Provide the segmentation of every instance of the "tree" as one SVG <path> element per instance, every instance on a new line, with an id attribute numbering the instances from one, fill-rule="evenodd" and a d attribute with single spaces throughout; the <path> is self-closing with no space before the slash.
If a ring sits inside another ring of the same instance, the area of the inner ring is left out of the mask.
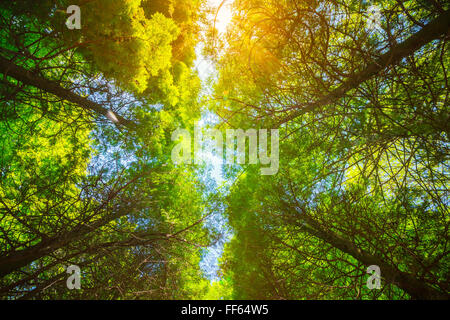
<path id="1" fill-rule="evenodd" d="M 1 20 L 0 64 L 2 100 L 0 131 L 2 138 L 0 205 L 0 277 L 1 296 L 8 299 L 91 298 L 140 298 L 161 299 L 186 298 L 196 294 L 187 281 L 204 281 L 198 265 L 200 249 L 211 241 L 210 233 L 203 227 L 204 211 L 200 201 L 201 185 L 187 168 L 175 167 L 168 162 L 173 143 L 169 135 L 176 127 L 194 122 L 199 113 L 197 100 L 199 81 L 195 73 L 189 68 L 191 63 L 186 52 L 191 52 L 196 42 L 196 15 L 192 14 L 179 26 L 177 21 L 149 8 L 147 1 L 78 1 L 82 14 L 82 29 L 70 30 L 65 27 L 67 1 L 43 1 L 31 7 L 29 1 L 13 1 L 0 4 Z M 82 273 L 82 290 L 68 291 L 66 285 L 66 267 L 72 264 L 79 265 Z M 187 39 L 178 49 L 171 44 L 182 35 Z M 172 55 L 183 52 L 182 57 Z"/>
<path id="2" fill-rule="evenodd" d="M 448 133 L 448 85 L 447 81 L 448 57 L 446 42 L 448 34 L 448 8 L 441 2 L 415 2 L 381 1 L 376 3 L 382 10 L 381 29 L 367 29 L 367 4 L 360 1 L 284 1 L 280 2 L 236 1 L 235 6 L 236 17 L 227 37 L 227 50 L 215 53 L 221 72 L 215 90 L 215 101 L 210 105 L 230 127 L 279 127 L 281 132 L 280 170 L 277 176 L 263 178 L 247 166 L 240 175 L 228 198 L 228 217 L 237 234 L 228 247 L 228 253 L 223 263 L 225 275 L 232 277 L 235 297 L 264 299 L 333 298 L 412 298 L 427 299 L 448 298 L 448 278 L 447 251 L 448 227 L 446 201 L 448 179 L 445 175 Z M 366 268 L 372 264 L 380 266 L 385 287 L 380 291 L 366 289 Z M 264 279 L 265 283 L 258 286 L 253 285 Z"/>

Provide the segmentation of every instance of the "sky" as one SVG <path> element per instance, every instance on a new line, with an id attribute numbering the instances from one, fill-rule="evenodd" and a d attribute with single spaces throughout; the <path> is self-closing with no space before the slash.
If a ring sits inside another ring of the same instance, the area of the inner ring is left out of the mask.
<path id="1" fill-rule="evenodd" d="M 225 34 L 227 27 L 231 21 L 232 17 L 231 5 L 234 0 L 208 0 L 207 3 L 209 7 L 215 8 L 215 12 L 217 13 L 217 17 L 211 16 L 210 18 L 213 23 L 215 17 L 215 26 L 218 31 L 219 35 L 217 36 L 221 37 Z M 215 73 L 215 69 L 211 62 L 206 60 L 201 54 L 202 46 L 200 42 L 196 49 L 197 54 L 196 67 L 198 71 L 199 75 L 202 80 L 204 85 L 206 85 L 206 79 Z"/>
<path id="2" fill-rule="evenodd" d="M 215 26 L 218 31 L 223 34 L 226 30 L 226 29 L 232 18 L 232 14 L 231 7 L 233 1 L 231 0 L 209 0 L 208 3 L 214 7 L 220 8 L 220 10 L 215 12 L 217 12 L 217 17 L 215 22 Z"/>
<path id="3" fill-rule="evenodd" d="M 218 208 L 216 212 L 206 221 L 207 227 L 220 231 L 223 235 L 222 239 L 205 250 L 200 265 L 201 269 L 209 280 L 214 281 L 218 281 L 217 271 L 219 270 L 218 261 L 222 254 L 224 245 L 231 238 L 231 233 L 227 227 L 228 223 L 222 213 L 222 208 Z M 206 145 L 202 150 L 201 154 L 195 156 L 201 156 L 205 161 L 209 169 L 207 173 L 201 178 L 207 180 L 213 180 L 216 190 L 225 182 L 223 177 L 222 168 L 222 161 L 215 155 L 211 151 Z M 232 17 L 230 5 L 233 0 L 208 0 L 208 5 L 216 9 L 221 8 L 217 12 L 215 26 L 218 31 L 219 37 L 223 37 L 227 27 L 230 22 Z M 197 58 L 195 65 L 206 93 L 210 90 L 205 86 L 209 85 L 207 81 L 210 77 L 214 77 L 216 73 L 215 66 L 201 55 L 202 47 L 201 42 L 196 48 Z M 219 122 L 218 117 L 209 111 L 204 111 L 198 125 L 202 128 L 208 125 L 213 125 Z M 214 21 L 214 17 L 210 18 Z"/>

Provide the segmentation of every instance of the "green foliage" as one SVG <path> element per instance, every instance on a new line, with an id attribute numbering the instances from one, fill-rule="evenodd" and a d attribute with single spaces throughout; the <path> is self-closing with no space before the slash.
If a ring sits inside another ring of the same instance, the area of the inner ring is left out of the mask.
<path id="1" fill-rule="evenodd" d="M 194 175 L 192 168 L 175 167 L 170 163 L 171 134 L 177 127 L 191 126 L 199 116 L 198 95 L 201 83 L 191 67 L 196 39 L 199 2 L 178 4 L 173 14 L 152 8 L 149 1 L 105 1 L 70 1 L 81 7 L 82 29 L 70 30 L 65 27 L 67 1 L 42 1 L 31 9 L 29 1 L 13 1 L 1 4 L 1 30 L 0 55 L 14 66 L 19 66 L 58 86 L 57 93 L 49 93 L 46 87 L 23 85 L 9 74 L 1 79 L 2 90 L 0 132 L 2 142 L 0 200 L 1 296 L 5 298 L 50 299 L 188 299 L 201 295 L 196 283 L 207 283 L 199 267 L 201 249 L 211 242 L 210 232 L 203 225 L 204 205 L 202 201 L 203 186 Z M 67 91 L 125 117 L 137 124 L 133 131 L 123 131 L 113 126 L 105 115 L 92 113 L 82 105 L 67 101 Z M 73 263 L 82 269 L 83 284 L 81 290 L 67 291 L 65 267 Z M 180 14 L 182 8 L 189 8 L 190 13 Z"/>
<path id="2" fill-rule="evenodd" d="M 450 270 L 447 244 L 449 224 L 448 209 L 449 64 L 448 35 L 448 3 L 444 1 L 374 1 L 234 0 L 234 19 L 221 38 L 208 19 L 205 0 L 155 0 L 37 1 L 11 0 L 0 4 L 0 298 L 9 299 L 448 299 Z M 258 165 L 224 167 L 225 184 L 221 190 L 207 176 L 208 167 L 173 164 L 170 159 L 175 142 L 170 137 L 177 128 L 193 129 L 206 107 L 221 118 L 220 131 L 230 128 L 280 129 L 280 166 L 277 175 L 261 177 Z M 222 212 L 233 232 L 220 260 L 219 278 L 210 282 L 199 267 L 205 249 L 218 239 L 221 232 L 205 221 Z M 204 36 L 203 51 L 216 65 L 217 79 L 212 76 L 205 91 L 194 67 L 200 36 Z M 66 266 L 74 264 L 82 268 L 82 289 L 66 290 Z M 69 4 L 81 7 L 81 30 L 69 30 L 65 25 Z M 381 267 L 382 289 L 370 291 L 366 285 L 368 265 Z M 367 28 L 369 4 L 379 5 L 382 15 L 379 30 Z"/>
<path id="3" fill-rule="evenodd" d="M 423 292 L 428 290 L 441 297 L 448 296 L 448 254 L 445 249 L 448 236 L 448 156 L 448 128 L 442 121 L 448 122 L 448 54 L 444 40 L 432 38 L 419 49 L 411 49 L 407 56 L 389 67 L 383 68 L 361 83 L 362 71 L 383 53 L 396 51 L 395 44 L 402 42 L 448 9 L 443 3 L 382 1 L 373 3 L 382 9 L 381 30 L 375 31 L 366 28 L 368 1 L 251 1 L 243 0 L 234 2 L 235 17 L 223 43 L 209 49 L 220 70 L 214 93 L 216 98 L 210 106 L 230 128 L 280 128 L 280 172 L 274 177 L 262 177 L 250 166 L 228 179 L 237 179 L 227 198 L 226 215 L 235 233 L 225 252 L 222 262 L 224 276 L 232 279 L 234 299 L 374 299 L 431 298 Z M 368 291 L 366 269 L 371 264 L 381 265 L 383 289 Z M 416 281 L 417 291 L 391 278 L 399 271 Z M 337 88 L 345 88 L 345 94 L 340 95 Z M 418 289 L 424 282 L 427 289 Z"/>

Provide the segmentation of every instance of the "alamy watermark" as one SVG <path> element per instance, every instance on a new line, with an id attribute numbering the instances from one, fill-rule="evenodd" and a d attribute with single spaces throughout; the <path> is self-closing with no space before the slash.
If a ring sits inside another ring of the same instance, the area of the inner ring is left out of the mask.
<path id="1" fill-rule="evenodd" d="M 268 145 L 268 129 L 249 129 L 244 131 L 243 129 L 226 129 L 226 164 L 231 165 L 235 163 L 240 164 L 257 164 L 259 159 L 260 164 L 267 167 L 262 167 L 260 171 L 262 175 L 273 175 L 277 173 L 279 168 L 279 129 L 270 129 L 270 144 Z M 176 164 L 200 164 L 204 161 L 202 155 L 202 150 L 205 146 L 205 142 L 215 142 L 215 146 L 212 147 L 215 151 L 218 161 L 224 162 L 224 144 L 223 133 L 217 129 L 206 129 L 204 133 L 199 127 L 194 127 L 194 139 L 192 140 L 191 133 L 186 129 L 177 129 L 172 134 L 172 141 L 179 141 L 172 150 L 171 157 L 172 162 Z M 245 146 L 248 139 L 248 148 Z M 192 150 L 192 141 L 195 147 Z M 270 154 L 268 149 L 270 146 Z M 248 150 L 248 158 L 246 155 Z"/>
<path id="2" fill-rule="evenodd" d="M 379 266 L 375 265 L 370 265 L 367 269 L 366 273 L 371 274 L 366 283 L 367 286 L 369 290 L 376 289 L 380 289 L 381 287 L 381 271 Z"/>
<path id="3" fill-rule="evenodd" d="M 66 271 L 68 274 L 72 274 L 67 278 L 66 285 L 69 290 L 76 289 L 81 289 L 81 271 L 78 265 L 71 265 L 69 266 L 68 266 Z"/>
<path id="4" fill-rule="evenodd" d="M 71 30 L 76 29 L 81 29 L 81 10 L 79 6 L 75 5 L 71 5 L 67 8 L 66 12 L 71 15 L 67 18 L 66 23 L 67 28 Z"/>

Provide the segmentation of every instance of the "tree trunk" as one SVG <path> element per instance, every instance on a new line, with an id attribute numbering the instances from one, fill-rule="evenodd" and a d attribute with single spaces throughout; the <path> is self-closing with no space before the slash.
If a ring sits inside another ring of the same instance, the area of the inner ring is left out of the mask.
<path id="1" fill-rule="evenodd" d="M 290 210 L 294 210 L 300 214 L 300 219 L 308 225 L 301 225 L 304 231 L 322 240 L 332 246 L 350 255 L 367 266 L 372 265 L 376 265 L 380 267 L 382 277 L 388 282 L 394 284 L 409 294 L 414 299 L 436 299 L 445 300 L 450 298 L 449 295 L 438 290 L 419 280 L 410 274 L 403 272 L 386 262 L 381 258 L 375 255 L 365 252 L 359 248 L 350 241 L 340 236 L 329 230 L 324 230 L 322 226 L 316 221 L 307 215 L 303 210 L 299 211 L 291 207 L 286 203 L 284 204 Z"/>
<path id="2" fill-rule="evenodd" d="M 47 240 L 44 240 L 37 244 L 19 251 L 15 251 L 0 259 L 0 278 L 27 265 L 32 262 L 47 255 L 56 250 L 63 247 L 69 243 L 81 239 L 83 236 L 104 226 L 115 219 L 119 218 L 128 214 L 132 211 L 132 208 L 126 207 L 96 221 L 89 225 L 81 225 L 66 233 Z M 99 212 L 123 190 L 143 176 L 144 173 L 132 179 L 123 186 L 112 192 L 108 198 L 100 204 L 96 210 Z"/>
<path id="3" fill-rule="evenodd" d="M 62 87 L 56 82 L 48 80 L 22 67 L 15 64 L 11 61 L 0 56 L 0 73 L 13 78 L 27 85 L 30 85 L 47 92 L 53 94 L 62 99 L 76 104 L 83 109 L 106 117 L 118 125 L 124 126 L 131 130 L 135 130 L 137 126 L 133 121 L 124 118 L 117 114 L 116 114 L 97 103 L 74 93 L 67 89 Z"/>
<path id="4" fill-rule="evenodd" d="M 31 263 L 32 262 L 49 254 L 60 248 L 61 248 L 72 242 L 77 241 L 87 234 L 96 230 L 113 220 L 129 213 L 127 210 L 123 210 L 123 212 L 114 214 L 97 221 L 90 225 L 81 226 L 64 234 L 51 239 L 42 241 L 37 244 L 19 251 L 15 251 L 4 257 L 0 258 L 0 278 Z"/>
<path id="5" fill-rule="evenodd" d="M 419 31 L 411 36 L 402 43 L 394 45 L 391 50 L 384 54 L 374 62 L 365 67 L 364 69 L 332 91 L 315 102 L 307 103 L 303 105 L 296 105 L 290 108 L 300 109 L 293 112 L 278 123 L 279 126 L 317 108 L 328 105 L 343 97 L 349 91 L 356 88 L 361 84 L 380 72 L 387 67 L 396 64 L 404 58 L 412 54 L 426 44 L 444 35 L 447 35 L 450 30 L 450 10 L 445 12 L 424 27 Z"/>

